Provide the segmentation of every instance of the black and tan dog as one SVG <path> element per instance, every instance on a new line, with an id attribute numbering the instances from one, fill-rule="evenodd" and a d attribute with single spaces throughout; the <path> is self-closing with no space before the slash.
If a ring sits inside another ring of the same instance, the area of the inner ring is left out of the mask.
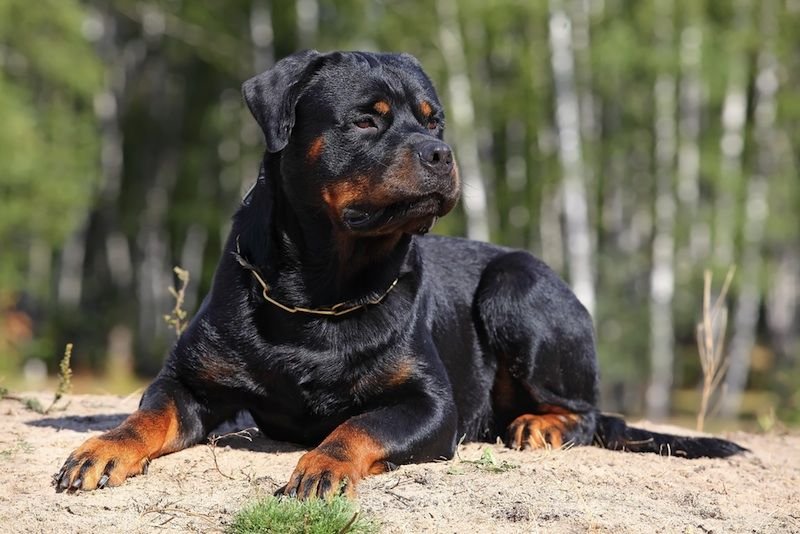
<path id="1" fill-rule="evenodd" d="M 712 438 L 682 438 L 630 428 L 620 419 L 598 414 L 598 379 L 591 318 L 564 282 L 531 254 L 467 240 L 420 236 L 453 208 L 459 195 L 459 177 L 450 147 L 443 142 L 444 115 L 434 88 L 416 60 L 408 55 L 306 51 L 281 60 L 274 68 L 244 83 L 244 99 L 266 135 L 266 152 L 258 181 L 238 211 L 209 295 L 143 397 L 139 409 L 117 428 L 90 439 L 73 452 L 55 478 L 56 489 L 74 491 L 122 484 L 126 478 L 144 472 L 151 459 L 199 443 L 219 424 L 247 410 L 266 436 L 316 447 L 301 458 L 282 493 L 304 498 L 352 492 L 360 479 L 404 463 L 452 458 L 458 439 L 493 441 L 501 435 L 512 448 L 535 448 L 594 443 L 608 448 L 694 457 L 724 457 L 744 450 L 731 442 Z"/>

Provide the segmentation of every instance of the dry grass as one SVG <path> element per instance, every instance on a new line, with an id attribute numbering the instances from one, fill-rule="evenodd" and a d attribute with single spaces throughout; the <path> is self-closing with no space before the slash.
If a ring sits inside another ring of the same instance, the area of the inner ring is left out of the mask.
<path id="1" fill-rule="evenodd" d="M 259 429 L 256 427 L 252 427 L 238 431 L 228 433 L 221 435 L 213 435 L 209 436 L 207 445 L 211 452 L 213 459 L 215 468 L 219 473 L 221 475 L 231 480 L 235 480 L 235 477 L 232 476 L 225 473 L 220 469 L 216 453 L 216 447 L 219 440 L 232 437 L 237 437 L 245 439 L 248 441 L 252 442 L 252 437 L 251 432 L 255 432 Z"/>
<path id="2" fill-rule="evenodd" d="M 724 350 L 724 342 L 728 318 L 728 311 L 725 300 L 736 269 L 732 266 L 728 271 L 722 288 L 713 305 L 711 303 L 711 295 L 712 273 L 707 269 L 704 274 L 704 285 L 702 319 L 697 326 L 697 341 L 700 360 L 703 373 L 703 383 L 700 409 L 697 416 L 697 430 L 702 432 L 708 412 L 711 401 L 727 371 L 728 363 Z"/>
<path id="3" fill-rule="evenodd" d="M 190 280 L 190 272 L 175 265 L 173 271 L 181 283 L 179 288 L 172 286 L 167 289 L 175 300 L 175 305 L 169 314 L 163 316 L 165 321 L 171 328 L 175 330 L 176 335 L 180 336 L 188 324 L 188 312 L 182 308 L 185 300 L 185 292 Z"/>
<path id="4" fill-rule="evenodd" d="M 72 389 L 72 380 L 71 360 L 73 344 L 71 343 L 66 344 L 64 353 L 59 365 L 59 382 L 52 403 L 42 412 L 46 414 L 53 410 L 57 402 L 61 400 L 66 395 L 70 393 Z"/>

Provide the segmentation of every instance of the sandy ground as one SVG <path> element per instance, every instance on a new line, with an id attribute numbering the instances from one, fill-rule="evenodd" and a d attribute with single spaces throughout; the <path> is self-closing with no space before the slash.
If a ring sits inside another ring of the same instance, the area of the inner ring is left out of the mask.
<path id="1" fill-rule="evenodd" d="M 499 532 L 793 532 L 800 533 L 800 434 L 758 435 L 740 433 L 728 436 L 754 452 L 727 460 L 696 460 L 621 453 L 586 447 L 555 451 L 517 452 L 493 446 L 496 461 L 514 464 L 505 472 L 493 472 L 468 461 L 480 458 L 485 445 L 473 444 L 462 446 L 455 461 L 402 467 L 397 471 L 365 480 L 360 487 L 360 510 L 379 520 L 383 532 L 468 533 Z M 138 399 L 107 396 L 73 396 L 66 410 L 45 416 L 35 414 L 14 400 L 0 402 L 0 532 L 224 532 L 234 512 L 250 499 L 271 493 L 286 480 L 303 450 L 258 436 L 251 442 L 239 437 L 222 438 L 213 449 L 204 444 L 153 461 L 148 475 L 131 479 L 121 487 L 75 495 L 57 494 L 49 483 L 69 452 L 87 438 L 119 423 L 137 404 Z M 40 395 L 45 406 L 50 397 Z"/>

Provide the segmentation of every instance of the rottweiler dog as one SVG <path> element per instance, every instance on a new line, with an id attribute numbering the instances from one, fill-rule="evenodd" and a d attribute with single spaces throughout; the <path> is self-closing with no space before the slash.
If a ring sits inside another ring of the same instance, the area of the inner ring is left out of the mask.
<path id="1" fill-rule="evenodd" d="M 302 457 L 280 493 L 301 498 L 353 495 L 358 480 L 402 464 L 452 458 L 460 439 L 494 442 L 499 435 L 516 449 L 595 444 L 612 449 L 696 457 L 724 457 L 745 450 L 731 442 L 713 438 L 686 438 L 638 430 L 598 411 L 598 375 L 591 318 L 565 283 L 547 266 L 527 252 L 462 239 L 425 236 L 436 220 L 451 211 L 460 195 L 459 175 L 451 148 L 443 141 L 445 115 L 432 83 L 414 57 L 404 54 L 305 51 L 290 56 L 243 84 L 244 99 L 265 135 L 266 148 L 258 178 L 238 209 L 209 294 L 167 358 L 162 371 L 144 393 L 139 409 L 118 427 L 87 441 L 71 454 L 53 480 L 59 492 L 116 486 L 145 471 L 153 458 L 199 443 L 218 425 L 247 410 L 265 436 L 314 447 Z"/>

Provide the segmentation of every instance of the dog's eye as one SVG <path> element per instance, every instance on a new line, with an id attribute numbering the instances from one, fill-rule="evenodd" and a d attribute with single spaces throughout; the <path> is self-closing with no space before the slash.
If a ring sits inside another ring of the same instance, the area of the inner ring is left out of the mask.
<path id="1" fill-rule="evenodd" d="M 377 125 L 372 117 L 364 117 L 359 119 L 354 123 L 358 128 L 363 129 L 377 129 Z"/>
<path id="2" fill-rule="evenodd" d="M 434 130 L 438 128 L 439 126 L 439 120 L 437 119 L 429 119 L 426 124 L 426 127 L 430 130 Z"/>

